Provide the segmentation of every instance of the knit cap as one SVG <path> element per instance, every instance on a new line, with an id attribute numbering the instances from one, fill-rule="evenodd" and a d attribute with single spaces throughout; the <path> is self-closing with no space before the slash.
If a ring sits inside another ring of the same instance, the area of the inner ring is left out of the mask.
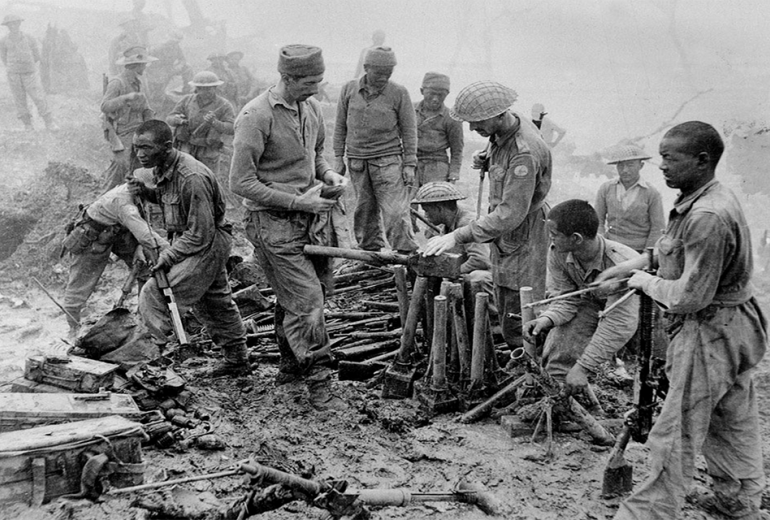
<path id="1" fill-rule="evenodd" d="M 395 54 L 390 47 L 384 46 L 369 48 L 364 60 L 364 65 L 390 67 L 396 66 L 397 62 Z"/>
<path id="2" fill-rule="evenodd" d="M 322 51 L 319 47 L 300 44 L 293 44 L 282 47 L 279 53 L 278 72 L 292 76 L 303 77 L 320 75 L 324 73 L 325 67 L 322 55 Z"/>
<path id="3" fill-rule="evenodd" d="M 430 88 L 439 90 L 443 90 L 450 91 L 450 80 L 447 75 L 435 72 L 427 72 L 424 77 L 422 83 L 422 88 Z"/>

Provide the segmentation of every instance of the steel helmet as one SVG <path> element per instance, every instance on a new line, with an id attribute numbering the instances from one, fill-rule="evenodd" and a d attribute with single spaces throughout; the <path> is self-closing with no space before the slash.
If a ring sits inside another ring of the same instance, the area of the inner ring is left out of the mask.
<path id="1" fill-rule="evenodd" d="M 652 158 L 645 153 L 642 148 L 634 144 L 623 144 L 610 148 L 606 154 L 607 160 L 607 164 L 610 165 L 616 164 L 620 162 L 632 160 L 644 160 Z"/>
<path id="2" fill-rule="evenodd" d="M 461 200 L 467 198 L 454 185 L 448 182 L 432 182 L 424 185 L 419 189 L 415 197 L 412 201 L 413 204 L 422 204 L 457 200 Z"/>
<path id="3" fill-rule="evenodd" d="M 213 71 L 200 71 L 194 75 L 193 80 L 189 82 L 189 85 L 195 87 L 215 87 L 224 84 Z"/>
<path id="4" fill-rule="evenodd" d="M 454 106 L 450 111 L 450 116 L 457 121 L 475 122 L 482 121 L 504 113 L 516 100 L 518 96 L 514 90 L 494 81 L 485 80 L 472 83 L 461 90 L 457 95 Z"/>

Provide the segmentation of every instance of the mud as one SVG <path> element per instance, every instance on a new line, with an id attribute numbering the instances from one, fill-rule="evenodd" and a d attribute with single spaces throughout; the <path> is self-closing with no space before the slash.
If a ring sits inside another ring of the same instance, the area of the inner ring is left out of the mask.
<path id="1" fill-rule="evenodd" d="M 506 519 L 603 519 L 612 517 L 619 499 L 600 499 L 601 479 L 609 451 L 593 446 L 583 434 L 555 434 L 556 456 L 552 461 L 543 460 L 543 445 L 529 442 L 529 437 L 510 438 L 492 418 L 470 425 L 459 425 L 454 414 L 429 418 L 411 401 L 382 400 L 377 389 L 364 382 L 334 381 L 334 391 L 349 404 L 348 412 L 316 412 L 307 403 L 307 389 L 300 383 L 275 386 L 277 368 L 264 362 L 252 378 L 205 380 L 195 378 L 191 368 L 181 368 L 198 403 L 214 412 L 212 424 L 225 445 L 225 450 L 215 451 L 146 448 L 144 454 L 148 467 L 147 482 L 220 471 L 252 455 L 267 464 L 320 479 L 345 479 L 355 488 L 405 488 L 422 492 L 451 490 L 460 478 L 482 482 L 503 504 Z M 30 134 L 19 131 L 10 106 L 0 96 L 0 139 L 5 166 L 1 174 L 6 188 L 0 195 L 0 209 L 30 213 L 35 221 L 13 254 L 0 265 L 0 384 L 5 385 L 21 375 L 24 357 L 58 347 L 66 331 L 66 321 L 57 308 L 29 280 L 35 275 L 59 298 L 67 276 L 67 257 L 59 258 L 57 245 L 64 225 L 79 203 L 89 203 L 99 192 L 99 177 L 110 157 L 101 136 L 93 97 L 67 98 L 54 95 L 50 97 L 63 129 L 53 134 L 41 131 Z M 74 518 L 86 520 L 147 517 L 131 504 L 133 497 L 109 497 L 96 504 L 81 501 L 65 506 L 57 502 L 36 510 L 17 506 L 0 512 L 0 518 L 33 519 Z M 474 519 L 487 517 L 473 506 L 449 503 L 430 503 L 403 508 L 391 507 L 376 510 L 377 519 Z M 119 295 L 126 268 L 117 262 L 108 266 L 84 313 L 87 322 L 94 322 L 111 308 Z M 240 477 L 188 483 L 185 487 L 227 505 L 247 492 Z M 559 174 L 553 196 L 558 201 L 567 195 L 588 197 L 603 178 L 577 180 L 580 172 Z M 765 447 L 770 446 L 770 360 L 766 360 L 756 369 Z M 597 392 L 612 417 L 622 415 L 629 400 L 628 391 L 602 383 Z M 323 518 L 323 512 L 298 502 L 262 517 L 274 519 Z M 634 466 L 635 483 L 643 478 L 647 468 L 646 449 L 631 443 L 626 457 Z M 463 203 L 473 211 L 479 177 L 466 168 L 458 186 L 470 195 Z M 770 282 L 765 273 L 757 273 L 757 283 L 762 305 L 767 308 Z M 241 234 L 236 237 L 236 254 L 247 259 L 252 250 Z M 711 518 L 688 507 L 682 517 L 689 520 Z M 466 148 L 467 166 L 471 153 L 484 144 L 469 138 Z M 256 283 L 264 283 L 259 274 L 243 266 L 238 268 Z M 345 309 L 353 303 L 341 295 L 332 306 Z M 702 460 L 695 480 L 707 481 Z M 128 301 L 128 308 L 135 310 L 134 295 Z M 767 200 L 752 206 L 768 207 Z M 749 216 L 758 219 L 762 214 L 756 211 Z"/>

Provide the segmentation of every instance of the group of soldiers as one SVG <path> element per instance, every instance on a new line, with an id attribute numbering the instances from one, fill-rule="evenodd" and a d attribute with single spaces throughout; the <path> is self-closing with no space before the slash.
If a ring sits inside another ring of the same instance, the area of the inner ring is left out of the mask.
<path id="1" fill-rule="evenodd" d="M 449 76 L 427 72 L 421 86 L 422 101 L 412 104 L 407 88 L 389 80 L 398 62 L 392 48 L 376 44 L 364 53 L 362 75 L 341 87 L 333 139 L 334 165 L 324 159 L 326 132 L 320 104 L 315 98 L 326 72 L 321 48 L 290 44 L 279 51 L 279 82 L 234 112 L 238 105 L 217 92 L 224 82 L 215 71 L 197 72 L 189 84 L 196 90 L 181 100 L 165 121 L 155 120 L 142 91 L 141 73 L 153 59 L 142 46 L 129 47 L 116 62 L 125 69 L 108 83 L 102 107 L 115 158 L 106 193 L 82 213 L 66 244 L 75 257 L 64 304 L 76 320 L 96 282 L 112 251 L 131 264 L 140 258 L 142 248 L 151 248 L 159 254 L 150 271 L 165 270 L 180 310 L 193 310 L 224 355 L 209 371 L 210 376 L 244 376 L 250 374 L 244 326 L 232 297 L 225 270 L 233 235 L 225 217 L 227 190 L 244 200 L 246 235 L 276 297 L 276 339 L 281 355 L 277 384 L 304 380 L 315 409 L 346 410 L 347 404 L 330 390 L 332 353 L 324 319 L 324 303 L 331 267 L 328 260 L 303 254 L 305 244 L 329 244 L 342 206 L 341 194 L 352 184 L 357 199 L 352 222 L 358 248 L 372 252 L 387 248 L 408 254 L 418 250 L 410 207 L 419 203 L 429 221 L 443 232 L 429 238 L 422 255 L 436 255 L 452 250 L 467 255 L 463 272 L 478 289 L 493 293 L 504 340 L 513 347 L 548 331 L 542 354 L 543 367 L 571 393 L 583 391 L 592 376 L 635 336 L 638 318 L 637 297 L 621 300 L 617 287 L 641 290 L 658 301 L 670 339 L 667 355 L 668 397 L 650 435 L 652 466 L 648 479 L 621 506 L 616 519 L 676 518 L 692 479 L 695 455 L 703 448 L 716 493 L 699 498 L 733 518 L 760 518 L 758 506 L 764 483 L 757 406 L 750 369 L 764 356 L 767 326 L 751 290 L 752 257 L 748 228 L 738 201 L 714 176 L 724 147 L 718 133 L 707 123 L 689 122 L 671 128 L 659 144 L 665 183 L 680 192 L 665 224 L 660 194 L 639 175 L 647 155 L 636 145 L 621 145 L 607 159 L 617 166 L 618 178 L 600 187 L 594 207 L 582 200 L 565 200 L 551 208 L 546 201 L 552 178 L 552 154 L 541 129 L 545 109 L 536 106 L 539 117 L 528 118 L 510 109 L 518 97 L 512 89 L 493 81 L 477 81 L 461 89 L 451 110 L 443 104 L 450 90 Z M 466 196 L 458 188 L 463 146 L 462 120 L 490 142 L 473 156 L 473 168 L 489 171 L 488 205 L 475 217 L 457 205 Z M 140 279 L 139 312 L 153 336 L 166 342 L 173 330 L 157 281 L 147 271 Z M 549 304 L 535 320 L 521 323 L 519 288 L 531 286 L 537 299 L 546 296 L 546 285 L 553 296 L 593 286 L 596 290 Z M 217 180 L 219 164 L 211 150 L 221 148 L 222 136 L 233 134 L 233 155 L 226 186 Z M 166 239 L 146 224 L 148 203 L 159 205 Z M 640 252 L 655 247 L 655 267 Z M 599 313 L 611 305 L 615 309 L 602 320 Z"/>

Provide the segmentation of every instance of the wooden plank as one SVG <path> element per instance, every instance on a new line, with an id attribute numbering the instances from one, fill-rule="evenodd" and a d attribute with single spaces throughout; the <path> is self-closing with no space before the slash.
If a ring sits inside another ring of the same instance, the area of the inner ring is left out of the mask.
<path id="1" fill-rule="evenodd" d="M 40 383 L 26 379 L 19 379 L 14 381 L 11 386 L 11 391 L 14 393 L 44 393 L 48 394 L 55 393 L 63 393 L 65 394 L 71 391 L 68 389 L 44 383 Z"/>
<path id="2" fill-rule="evenodd" d="M 114 381 L 114 373 L 119 367 L 117 365 L 75 356 L 68 356 L 69 362 L 63 363 L 51 361 L 44 356 L 33 356 L 26 359 L 25 372 L 25 378 L 36 382 L 50 384 L 81 392 L 97 392 L 101 387 L 110 388 Z"/>
<path id="3" fill-rule="evenodd" d="M 139 424 L 119 416 L 109 416 L 102 418 L 85 420 L 80 422 L 38 427 L 29 430 L 0 433 L 0 459 L 16 456 L 18 452 L 23 452 L 54 447 L 64 444 L 69 444 L 79 442 L 87 442 L 93 440 L 95 433 L 107 437 L 133 432 L 141 437 L 142 426 Z"/>
<path id="4" fill-rule="evenodd" d="M 95 394 L 76 394 L 0 393 L 0 432 L 25 429 L 44 424 L 50 424 L 76 421 L 113 415 L 117 415 L 130 419 L 138 420 L 142 418 L 142 413 L 130 395 L 110 393 L 105 400 L 92 400 Z"/>

